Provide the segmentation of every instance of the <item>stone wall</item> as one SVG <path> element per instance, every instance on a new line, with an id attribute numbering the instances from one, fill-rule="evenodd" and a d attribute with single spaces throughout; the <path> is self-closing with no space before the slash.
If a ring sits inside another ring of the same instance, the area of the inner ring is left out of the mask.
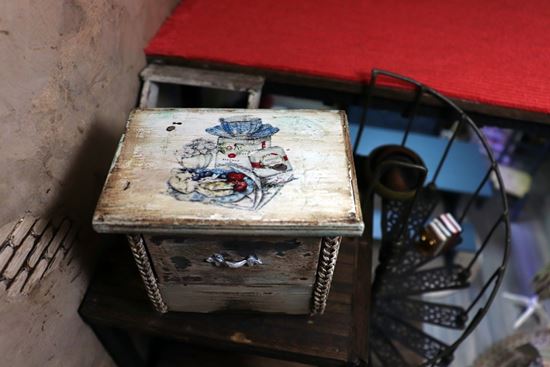
<path id="1" fill-rule="evenodd" d="M 97 240 L 90 228 L 90 218 L 128 113 L 135 105 L 139 89 L 138 73 L 145 65 L 143 47 L 175 5 L 175 0 L 23 0 L 0 2 L 0 124 L 0 168 L 3 173 L 0 182 L 0 339 L 1 366 L 105 366 L 113 364 L 90 330 L 78 317 L 77 309 L 89 280 L 89 275 L 99 248 Z"/>

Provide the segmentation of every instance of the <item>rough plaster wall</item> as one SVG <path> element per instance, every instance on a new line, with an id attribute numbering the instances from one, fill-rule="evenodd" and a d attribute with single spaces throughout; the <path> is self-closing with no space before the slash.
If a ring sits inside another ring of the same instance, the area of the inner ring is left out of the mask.
<path id="1" fill-rule="evenodd" d="M 138 73 L 145 64 L 142 48 L 174 6 L 177 0 L 14 0 L 0 2 L 0 169 L 3 173 L 0 182 L 0 226 L 19 218 L 28 210 L 34 215 L 47 217 L 56 212 L 67 214 L 84 226 L 80 260 L 49 274 L 38 289 L 28 296 L 15 299 L 0 298 L 0 366 L 92 366 L 111 365 L 110 361 L 93 335 L 80 320 L 76 312 L 89 278 L 88 273 L 95 250 L 89 233 L 86 228 L 128 112 L 135 104 L 139 87 Z"/>
<path id="2" fill-rule="evenodd" d="M 27 208 L 38 214 L 54 205 L 58 205 L 60 196 L 67 197 L 67 190 L 87 195 L 102 180 L 106 162 L 110 161 L 117 140 L 122 130 L 127 113 L 135 103 L 139 83 L 138 72 L 144 65 L 143 47 L 173 6 L 175 0 L 121 0 L 117 1 L 93 0 L 19 0 L 0 2 L 0 74 L 2 79 L 0 85 L 0 167 L 5 173 L 0 181 L 1 204 L 0 209 L 0 223 L 20 216 Z M 86 197 L 86 203 L 78 202 L 79 206 L 88 205 L 96 199 Z M 79 185 L 77 190 L 70 184 L 76 180 Z M 78 170 L 83 171 L 71 178 L 71 173 Z"/>

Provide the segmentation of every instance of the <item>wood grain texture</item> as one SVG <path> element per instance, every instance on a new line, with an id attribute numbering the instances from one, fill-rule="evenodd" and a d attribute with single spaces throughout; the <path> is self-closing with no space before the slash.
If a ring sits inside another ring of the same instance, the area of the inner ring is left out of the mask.
<path id="1" fill-rule="evenodd" d="M 356 242 L 348 239 L 343 239 L 325 314 L 318 316 L 223 312 L 206 314 L 171 312 L 162 315 L 156 312 L 150 304 L 130 253 L 124 243 L 113 247 L 100 265 L 80 308 L 80 314 L 90 324 L 137 331 L 195 345 L 206 345 L 222 350 L 234 350 L 326 366 L 343 366 L 357 359 L 357 354 L 352 348 L 356 334 L 351 331 L 354 321 L 352 307 L 355 301 L 354 288 Z M 368 274 L 368 269 L 362 269 Z"/>
<path id="2" fill-rule="evenodd" d="M 224 72 L 168 65 L 150 64 L 140 74 L 144 82 L 143 84 L 139 107 L 142 108 L 152 108 L 157 107 L 159 87 L 158 83 L 162 83 L 200 87 L 244 92 L 248 93 L 248 103 L 247 108 L 259 108 L 264 78 L 245 74 Z"/>
<path id="3" fill-rule="evenodd" d="M 252 75 L 236 73 L 218 71 L 167 65 L 149 64 L 139 75 L 145 80 L 161 83 L 180 84 L 202 87 L 206 87 L 218 89 L 224 89 L 245 92 L 252 90 L 256 90 L 261 91 L 264 83 L 264 78 Z"/>
<path id="4" fill-rule="evenodd" d="M 311 286 L 314 282 L 319 254 L 320 238 L 301 238 L 297 239 L 275 238 L 225 238 L 221 239 L 213 237 L 189 238 L 180 238 L 172 239 L 161 236 L 154 236 L 144 235 L 145 242 L 153 263 L 156 274 L 161 284 L 173 284 L 240 285 L 244 286 L 301 284 Z M 236 269 L 225 267 L 218 267 L 204 260 L 215 253 L 221 253 L 228 259 L 238 261 L 252 254 L 256 255 L 264 264 L 252 266 L 246 266 Z"/>
<path id="5" fill-rule="evenodd" d="M 297 314 L 309 314 L 311 305 L 312 284 L 282 285 L 228 285 L 174 284 L 164 284 L 160 283 L 159 287 L 164 300 L 170 311 L 180 311 L 205 313 L 217 311 L 254 311 L 270 313 Z"/>
<path id="6" fill-rule="evenodd" d="M 164 342 L 159 345 L 157 350 L 158 360 L 154 361 L 154 367 L 172 367 L 176 366 L 195 367 L 298 367 L 314 367 L 311 365 L 260 356 L 241 353 L 232 353 L 211 348 L 202 348 L 197 346 L 174 342 Z"/>
<path id="7" fill-rule="evenodd" d="M 356 236 L 362 234 L 363 226 L 346 119 L 344 112 L 300 110 L 285 111 L 257 110 L 159 109 L 155 110 L 138 110 L 131 115 L 125 133 L 106 182 L 93 219 L 94 227 L 98 232 L 188 234 L 306 236 L 334 236 L 343 235 Z M 167 193 L 167 182 L 173 169 L 179 167 L 175 152 L 193 139 L 211 137 L 204 129 L 217 125 L 220 117 L 229 117 L 247 115 L 261 118 L 264 124 L 271 124 L 281 130 L 272 137 L 272 146 L 283 146 L 293 169 L 295 179 L 289 182 L 264 206 L 256 210 L 246 210 L 190 201 L 178 201 Z"/>
<path id="8" fill-rule="evenodd" d="M 352 353 L 358 361 L 368 361 L 369 347 L 369 320 L 371 300 L 372 252 L 372 246 L 373 242 L 372 235 L 373 231 L 372 214 L 365 216 L 365 232 L 361 239 L 357 239 L 355 259 L 354 267 L 356 270 L 354 286 L 354 300 L 352 308 L 354 322 L 352 325 L 352 332 L 354 336 L 352 339 Z M 363 197 L 362 206 L 366 213 L 372 213 L 374 206 L 372 193 L 370 197 Z"/>
<path id="9" fill-rule="evenodd" d="M 301 238 L 297 239 L 277 238 L 247 238 L 185 237 L 175 238 L 143 235 L 156 273 L 162 297 L 171 311 L 208 312 L 224 310 L 241 310 L 295 314 L 306 314 L 310 312 L 312 292 L 319 256 L 320 238 Z M 237 268 L 222 266 L 218 267 L 204 260 L 216 253 L 222 254 L 227 260 L 238 261 L 254 255 L 261 259 L 262 264 Z"/>

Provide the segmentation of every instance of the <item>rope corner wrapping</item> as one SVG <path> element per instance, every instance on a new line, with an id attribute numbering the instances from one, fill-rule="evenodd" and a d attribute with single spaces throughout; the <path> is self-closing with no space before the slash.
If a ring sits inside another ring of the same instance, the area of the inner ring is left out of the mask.
<path id="1" fill-rule="evenodd" d="M 316 279 L 313 290 L 313 294 L 311 314 L 314 315 L 320 315 L 324 313 L 330 289 L 335 268 L 342 237 L 322 237 L 321 252 L 318 265 Z"/>
<path id="2" fill-rule="evenodd" d="M 151 266 L 151 263 L 145 247 L 143 237 L 140 235 L 126 235 L 136 264 L 141 277 L 144 283 L 147 294 L 155 309 L 157 311 L 161 313 L 167 313 L 168 308 L 161 295 L 157 280 Z"/>

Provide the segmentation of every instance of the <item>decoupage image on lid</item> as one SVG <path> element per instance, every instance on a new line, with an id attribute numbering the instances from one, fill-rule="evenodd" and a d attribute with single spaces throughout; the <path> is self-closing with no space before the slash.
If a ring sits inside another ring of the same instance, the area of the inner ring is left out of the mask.
<path id="1" fill-rule="evenodd" d="M 129 233 L 140 232 L 243 234 L 243 229 L 251 230 L 248 235 L 266 234 L 283 235 L 290 231 L 304 235 L 359 235 L 363 230 L 345 115 L 338 111 L 318 111 L 300 110 L 284 111 L 262 110 L 155 109 L 136 111 L 131 115 L 107 180 L 94 217 L 94 225 L 99 231 Z"/>
<path id="2" fill-rule="evenodd" d="M 178 200 L 198 201 L 236 208 L 252 210 L 259 209 L 269 202 L 286 183 L 294 179 L 288 158 L 283 148 L 271 146 L 271 137 L 280 130 L 268 124 L 264 124 L 260 118 L 247 116 L 236 116 L 228 118 L 219 118 L 219 125 L 204 129 L 207 133 L 218 139 L 202 138 L 195 139 L 175 152 L 180 167 L 173 169 L 168 185 L 170 194 Z"/>

